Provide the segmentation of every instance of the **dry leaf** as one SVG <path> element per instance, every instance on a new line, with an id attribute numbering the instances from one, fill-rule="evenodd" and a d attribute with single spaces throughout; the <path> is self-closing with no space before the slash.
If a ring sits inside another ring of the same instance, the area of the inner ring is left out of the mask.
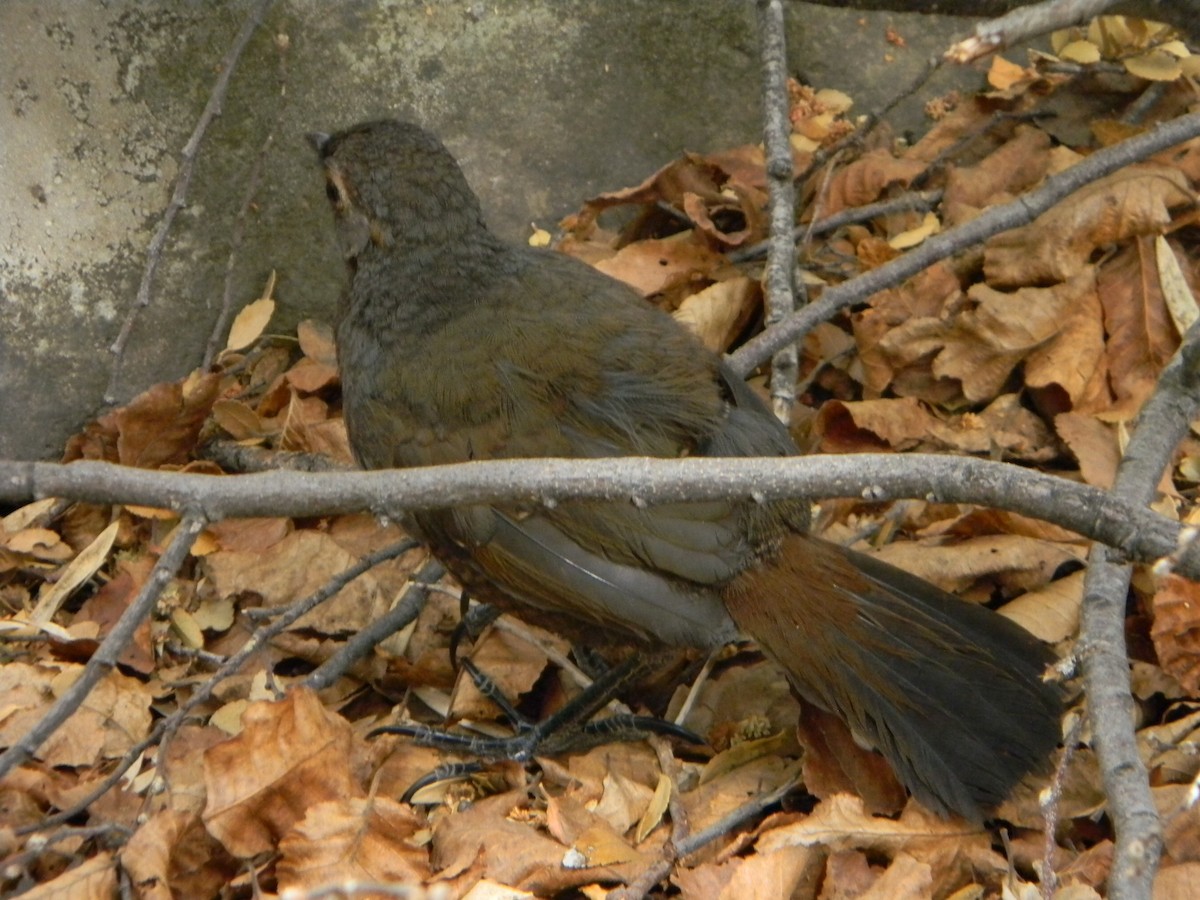
<path id="1" fill-rule="evenodd" d="M 1017 623 L 1043 641 L 1050 643 L 1057 643 L 1077 634 L 1083 597 L 1084 572 L 1080 571 L 1052 581 L 1042 588 L 1032 590 L 1007 603 L 999 609 L 998 613 Z"/>
<path id="2" fill-rule="evenodd" d="M 118 895 L 118 865 L 109 852 L 101 852 L 94 856 L 21 894 L 27 900 L 61 900 L 66 897 L 75 900 L 104 900 Z"/>
<path id="3" fill-rule="evenodd" d="M 311 806 L 327 801 L 345 801 L 362 795 L 362 789 L 351 771 L 352 730 L 345 720 L 325 710 L 314 692 L 296 687 L 283 701 L 252 703 L 243 714 L 241 734 L 209 749 L 204 756 L 204 773 L 207 801 L 203 816 L 206 828 L 235 857 L 246 859 L 273 848 Z"/>
<path id="4" fill-rule="evenodd" d="M 1185 176 L 1173 167 L 1151 163 L 1128 166 L 1077 191 L 1026 226 L 1001 233 L 986 241 L 984 267 L 988 284 L 996 288 L 1063 282 L 1088 270 L 1093 251 L 1139 236 L 1160 234 L 1171 221 L 1171 209 L 1194 204 L 1194 194 Z"/>
<path id="5" fill-rule="evenodd" d="M 1106 336 L 1106 350 L 1111 385 L 1118 401 L 1123 403 L 1126 416 L 1132 416 L 1157 382 L 1159 372 L 1174 353 L 1179 341 L 1156 277 L 1158 269 L 1151 242 L 1143 237 L 1123 250 L 1098 271 L 1096 289 L 1102 305 Z"/>
<path id="6" fill-rule="evenodd" d="M 1153 81 L 1166 82 L 1178 80 L 1182 75 L 1182 70 L 1179 59 L 1175 54 L 1156 49 L 1143 54 L 1126 58 L 1122 62 L 1128 72 L 1133 76 Z"/>
<path id="7" fill-rule="evenodd" d="M 1189 286 L 1176 256 L 1167 240 L 1160 235 L 1155 238 L 1155 254 L 1160 285 L 1166 305 L 1178 332 L 1181 336 L 1185 334 L 1200 315 L 1195 297 Z"/>
<path id="8" fill-rule="evenodd" d="M 338 798 L 308 806 L 304 817 L 280 841 L 278 871 L 281 892 L 314 890 L 328 885 L 353 881 L 381 884 L 421 884 L 430 875 L 427 852 L 413 843 L 413 836 L 427 825 L 410 807 L 378 795 L 372 798 Z"/>
<path id="9" fill-rule="evenodd" d="M 937 216 L 931 212 L 927 212 L 919 226 L 902 232 L 890 238 L 887 245 L 897 250 L 905 250 L 917 246 L 924 241 L 941 230 L 941 224 Z"/>
<path id="10" fill-rule="evenodd" d="M 1163 579 L 1153 598 L 1154 620 L 1151 633 L 1157 655 L 1164 670 L 1175 678 L 1194 696 L 1200 693 L 1200 585 L 1172 574 Z"/>
<path id="11" fill-rule="evenodd" d="M 672 791 L 672 780 L 664 773 L 660 773 L 657 784 L 652 797 L 637 827 L 634 839 L 636 844 L 640 844 L 660 823 L 669 805 Z"/>
<path id="12" fill-rule="evenodd" d="M 63 569 L 57 582 L 44 585 L 36 607 L 30 615 L 30 623 L 41 626 L 50 621 L 63 603 L 75 590 L 92 577 L 107 559 L 119 529 L 119 522 L 114 521 L 83 551 Z"/>
<path id="13" fill-rule="evenodd" d="M 992 58 L 987 78 L 989 84 L 998 90 L 1008 90 L 1021 81 L 1028 77 L 1027 71 L 1022 67 L 1008 61 L 998 54 Z"/>
<path id="14" fill-rule="evenodd" d="M 673 314 L 675 319 L 689 328 L 710 349 L 717 352 L 726 351 L 757 310 L 758 284 L 749 278 L 736 277 L 717 282 L 704 289 L 685 298 Z"/>
<path id="15" fill-rule="evenodd" d="M 238 314 L 233 321 L 225 349 L 229 351 L 241 350 L 249 346 L 257 340 L 265 330 L 275 310 L 275 301 L 267 296 L 247 304 Z"/>
<path id="16" fill-rule="evenodd" d="M 333 330 L 327 323 L 312 319 L 305 319 L 297 324 L 297 336 L 300 347 L 305 356 L 317 363 L 336 368 L 337 361 L 335 337 Z"/>
<path id="17" fill-rule="evenodd" d="M 1101 59 L 1100 49 L 1094 44 L 1085 40 L 1076 40 L 1067 44 L 1057 51 L 1061 59 L 1086 65 L 1097 62 Z"/>

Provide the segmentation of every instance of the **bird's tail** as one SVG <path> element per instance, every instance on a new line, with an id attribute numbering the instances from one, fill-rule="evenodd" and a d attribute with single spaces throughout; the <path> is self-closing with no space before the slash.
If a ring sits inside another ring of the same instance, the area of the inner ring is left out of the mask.
<path id="1" fill-rule="evenodd" d="M 1042 678 L 1054 654 L 1024 629 L 996 613 L 964 601 L 919 578 L 876 559 L 801 533 L 788 536 L 778 556 L 745 572 L 725 589 L 725 605 L 738 626 L 784 667 L 793 686 L 806 699 L 844 718 L 852 730 L 883 753 L 910 791 L 928 807 L 943 814 L 953 811 L 975 821 L 1000 803 L 1023 776 L 1044 766 L 1061 735 L 1062 690 Z"/>

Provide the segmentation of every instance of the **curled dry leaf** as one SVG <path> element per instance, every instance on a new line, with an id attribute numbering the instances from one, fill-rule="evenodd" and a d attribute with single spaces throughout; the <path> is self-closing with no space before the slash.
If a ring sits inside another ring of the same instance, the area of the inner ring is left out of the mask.
<path id="1" fill-rule="evenodd" d="M 1155 254 L 1159 279 L 1165 303 L 1178 333 L 1183 336 L 1200 316 L 1196 299 L 1173 248 L 1167 239 L 1160 235 L 1155 237 Z"/>
<path id="2" fill-rule="evenodd" d="M 314 362 L 329 367 L 336 368 L 337 364 L 336 346 L 333 329 L 330 325 L 324 322 L 312 319 L 304 319 L 297 326 L 297 336 L 300 347 L 305 356 Z"/>
<path id="3" fill-rule="evenodd" d="M 1069 639 L 1077 633 L 1082 605 L 1084 574 L 1082 570 L 1052 581 L 1043 587 L 1030 590 L 999 608 L 998 612 L 1023 627 L 1041 640 L 1052 644 Z"/>
<path id="4" fill-rule="evenodd" d="M 56 582 L 43 584 L 43 589 L 29 618 L 31 624 L 40 625 L 48 623 L 62 604 L 75 590 L 96 573 L 108 558 L 108 553 L 112 548 L 121 522 L 114 522 L 105 529 L 75 558 L 62 569 Z"/>
<path id="5" fill-rule="evenodd" d="M 1157 276 L 1158 268 L 1151 240 L 1140 237 L 1121 250 L 1097 272 L 1096 291 L 1101 301 L 1106 335 L 1106 354 L 1113 393 L 1126 416 L 1130 418 L 1153 389 L 1159 373 L 1179 345 L 1179 339 L 1171 320 Z"/>
<path id="6" fill-rule="evenodd" d="M 846 209 L 873 203 L 882 197 L 886 189 L 893 186 L 907 187 L 913 178 L 922 173 L 927 166 L 923 160 L 895 157 L 888 149 L 871 150 L 855 161 L 837 170 L 831 180 L 825 201 L 822 205 L 822 215 L 830 215 Z"/>
<path id="7" fill-rule="evenodd" d="M 635 843 L 640 844 L 659 825 L 668 808 L 673 790 L 671 778 L 664 773 L 660 773 L 657 784 L 641 818 L 634 836 Z"/>
<path id="8" fill-rule="evenodd" d="M 1054 418 L 1055 430 L 1079 463 L 1082 476 L 1088 484 L 1107 489 L 1112 488 L 1121 456 L 1115 429 L 1093 416 L 1079 413 L 1064 413 Z"/>
<path id="9" fill-rule="evenodd" d="M 172 897 L 207 897 L 217 895 L 237 872 L 238 865 L 205 830 L 197 813 L 174 810 L 163 810 L 154 814 L 132 836 L 121 852 L 121 862 L 141 896 L 155 900 L 168 900 Z"/>

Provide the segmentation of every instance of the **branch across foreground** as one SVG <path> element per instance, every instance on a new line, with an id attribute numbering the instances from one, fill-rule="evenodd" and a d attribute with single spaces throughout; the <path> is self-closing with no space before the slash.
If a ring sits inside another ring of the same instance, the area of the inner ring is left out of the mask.
<path id="1" fill-rule="evenodd" d="M 856 497 L 878 502 L 906 498 L 997 507 L 1048 521 L 1120 550 L 1136 561 L 1149 562 L 1181 553 L 1182 526 L 1143 507 L 1123 502 L 1105 491 L 1010 464 L 929 454 L 855 454 L 788 458 L 667 460 L 629 457 L 597 460 L 553 459 L 486 461 L 446 466 L 365 472 L 327 473 L 273 472 L 224 477 L 158 472 L 100 462 L 52 463 L 0 462 L 0 501 L 19 502 L 48 497 L 107 504 L 126 503 L 205 515 L 209 520 L 267 515 L 301 517 L 369 510 L 382 517 L 397 518 L 414 509 L 511 500 L 545 504 L 568 499 L 626 500 L 637 504 L 750 496 L 763 500 L 794 496 Z M 1188 546 L 1178 558 L 1177 570 L 1190 577 L 1200 577 L 1200 548 Z"/>

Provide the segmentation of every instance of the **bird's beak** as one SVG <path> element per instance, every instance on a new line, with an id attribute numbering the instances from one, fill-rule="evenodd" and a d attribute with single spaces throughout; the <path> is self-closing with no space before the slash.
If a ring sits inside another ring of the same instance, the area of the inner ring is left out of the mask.
<path id="1" fill-rule="evenodd" d="M 322 132 L 311 132 L 306 134 L 306 138 L 312 147 L 316 150 L 319 155 L 324 156 L 325 149 L 331 138 L 330 134 Z"/>

